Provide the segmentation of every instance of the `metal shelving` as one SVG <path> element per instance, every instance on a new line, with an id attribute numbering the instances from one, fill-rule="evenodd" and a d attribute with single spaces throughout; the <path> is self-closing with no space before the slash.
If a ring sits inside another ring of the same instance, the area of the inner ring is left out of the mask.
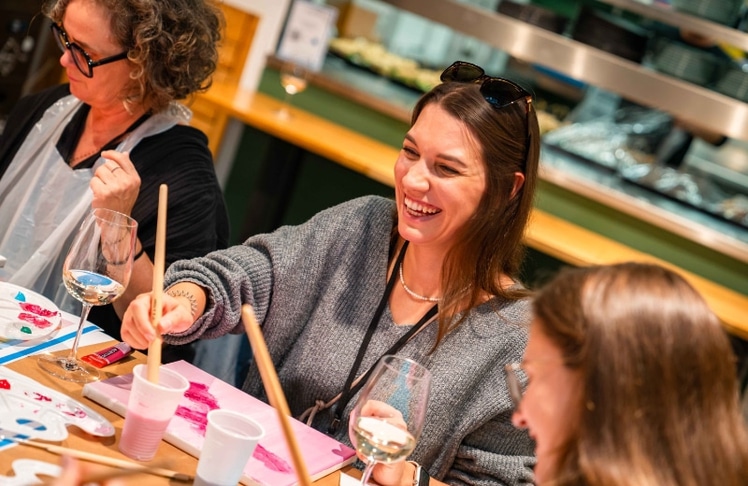
<path id="1" fill-rule="evenodd" d="M 685 13 L 680 12 L 671 7 L 659 4 L 647 5 L 635 0 L 597 0 L 603 3 L 626 10 L 635 14 L 708 37 L 721 41 L 748 52 L 748 34 L 738 30 Z"/>
<path id="2" fill-rule="evenodd" d="M 687 122 L 737 139 L 748 140 L 748 104 L 702 87 L 661 73 L 590 46 L 501 14 L 452 0 L 382 0 L 386 3 L 421 16 L 483 41 L 523 61 L 540 64 L 578 80 L 618 94 L 633 101 L 668 112 Z M 609 4 L 664 22 L 718 38 L 742 48 L 748 47 L 748 35 L 721 25 L 667 9 L 646 5 L 630 0 L 604 0 Z"/>

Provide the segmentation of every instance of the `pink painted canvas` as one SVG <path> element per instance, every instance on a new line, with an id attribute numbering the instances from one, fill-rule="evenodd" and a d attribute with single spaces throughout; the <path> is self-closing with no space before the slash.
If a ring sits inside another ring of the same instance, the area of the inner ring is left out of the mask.
<path id="1" fill-rule="evenodd" d="M 165 440 L 198 458 L 204 438 L 208 411 L 219 408 L 231 410 L 246 414 L 261 423 L 265 429 L 266 435 L 260 442 L 246 466 L 241 480 L 242 484 L 258 486 L 290 486 L 298 483 L 276 410 L 269 405 L 261 401 L 184 361 L 164 365 L 188 379 L 190 386 L 167 429 Z M 297 420 L 292 419 L 292 426 L 303 457 L 313 481 L 356 460 L 354 450 Z M 83 387 L 83 395 L 119 414 L 124 416 L 133 375 L 125 375 L 98 382 L 88 383 Z"/>

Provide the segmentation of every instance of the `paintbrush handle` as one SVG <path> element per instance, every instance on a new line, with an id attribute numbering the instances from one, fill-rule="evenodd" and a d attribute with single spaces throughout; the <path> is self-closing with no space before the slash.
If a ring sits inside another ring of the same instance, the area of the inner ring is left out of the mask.
<path id="1" fill-rule="evenodd" d="M 153 267 L 151 309 L 151 322 L 156 331 L 156 338 L 149 345 L 147 357 L 147 380 L 153 383 L 159 383 L 159 368 L 161 364 L 161 356 L 162 340 L 159 325 L 162 315 L 162 306 L 163 283 L 165 267 L 165 253 L 166 223 L 168 200 L 168 188 L 167 184 L 160 184 L 159 192 L 155 249 Z"/>
<path id="2" fill-rule="evenodd" d="M 122 468 L 86 475 L 80 479 L 79 484 L 99 484 L 111 479 L 124 477 L 139 474 L 153 474 L 153 470 L 161 469 L 156 466 L 144 466 L 140 468 Z M 171 478 L 173 481 L 193 483 L 193 478 L 187 475 L 183 478 Z M 50 479 L 41 484 L 46 486 L 55 484 L 56 479 Z"/>
<path id="3" fill-rule="evenodd" d="M 191 482 L 194 478 L 188 475 L 167 469 L 146 466 L 133 462 L 79 450 L 56 445 L 26 440 L 19 440 L 18 443 L 42 449 L 54 454 L 65 455 L 82 460 L 119 468 L 129 470 L 136 470 L 139 472 L 165 477 L 185 482 Z"/>
<path id="4" fill-rule="evenodd" d="M 245 303 L 242 307 L 242 319 L 248 336 L 255 360 L 260 372 L 263 383 L 271 405 L 276 409 L 280 422 L 296 471 L 299 486 L 311 486 L 311 481 L 289 419 L 290 411 L 261 330 L 251 306 Z"/>

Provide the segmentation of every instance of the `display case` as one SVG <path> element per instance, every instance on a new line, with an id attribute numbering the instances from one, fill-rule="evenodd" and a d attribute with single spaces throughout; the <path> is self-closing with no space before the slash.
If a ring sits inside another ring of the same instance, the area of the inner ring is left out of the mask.
<path id="1" fill-rule="evenodd" d="M 693 245 L 705 248 L 724 260 L 708 255 L 695 271 L 712 277 L 709 260 L 731 275 L 721 283 L 748 295 L 748 143 L 748 103 L 718 91 L 713 83 L 705 86 L 662 72 L 652 65 L 651 49 L 642 62 L 636 62 L 575 39 L 568 31 L 558 33 L 499 12 L 499 1 L 413 0 L 364 0 L 353 3 L 376 12 L 381 25 L 375 26 L 372 36 L 389 50 L 439 70 L 447 59 L 459 58 L 479 62 L 490 74 L 500 74 L 504 66 L 530 66 L 539 83 L 555 83 L 551 90 L 576 104 L 575 109 L 586 104 L 605 112 L 609 99 L 625 100 L 631 113 L 637 108 L 663 114 L 694 130 L 724 136 L 717 145 L 695 138 L 682 163 L 668 168 L 651 157 L 632 161 L 629 153 L 610 168 L 553 144 L 553 131 L 544 135 L 541 169 L 540 203 L 556 214 L 636 247 L 636 239 L 647 240 L 650 225 L 677 239 L 663 238 L 659 256 L 677 258 L 681 247 Z M 418 93 L 393 83 L 385 83 L 374 74 L 351 68 L 351 63 L 332 57 L 315 81 L 333 91 L 405 121 Z M 630 0 L 606 0 L 599 2 L 620 15 L 639 17 L 716 40 L 737 52 L 748 50 L 748 33 L 677 10 L 660 2 L 651 4 Z M 597 216 L 603 228 L 565 203 L 572 199 L 603 208 Z M 722 206 L 697 202 L 710 199 L 688 193 L 689 185 L 710 191 L 724 199 Z M 648 187 L 644 172 L 655 168 L 663 173 L 654 174 L 662 178 Z M 684 254 L 675 263 L 687 268 L 691 257 Z M 624 234 L 641 222 L 645 224 L 638 233 Z M 630 130 L 641 130 L 641 122 L 627 124 Z M 626 218 L 630 225 L 617 231 L 615 227 Z M 582 141 L 578 133 L 571 138 Z"/>

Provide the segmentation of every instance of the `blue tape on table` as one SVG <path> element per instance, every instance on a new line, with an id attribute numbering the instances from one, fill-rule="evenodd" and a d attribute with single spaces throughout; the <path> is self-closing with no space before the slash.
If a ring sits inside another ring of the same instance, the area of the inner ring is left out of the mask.
<path id="1" fill-rule="evenodd" d="M 2 357 L 0 357 L 0 365 L 2 365 L 49 348 L 55 345 L 66 341 L 75 337 L 77 330 L 76 330 L 38 344 L 37 345 L 28 347 Z M 82 334 L 86 334 L 95 331 L 99 331 L 102 329 L 95 325 L 89 325 L 83 329 Z"/>

